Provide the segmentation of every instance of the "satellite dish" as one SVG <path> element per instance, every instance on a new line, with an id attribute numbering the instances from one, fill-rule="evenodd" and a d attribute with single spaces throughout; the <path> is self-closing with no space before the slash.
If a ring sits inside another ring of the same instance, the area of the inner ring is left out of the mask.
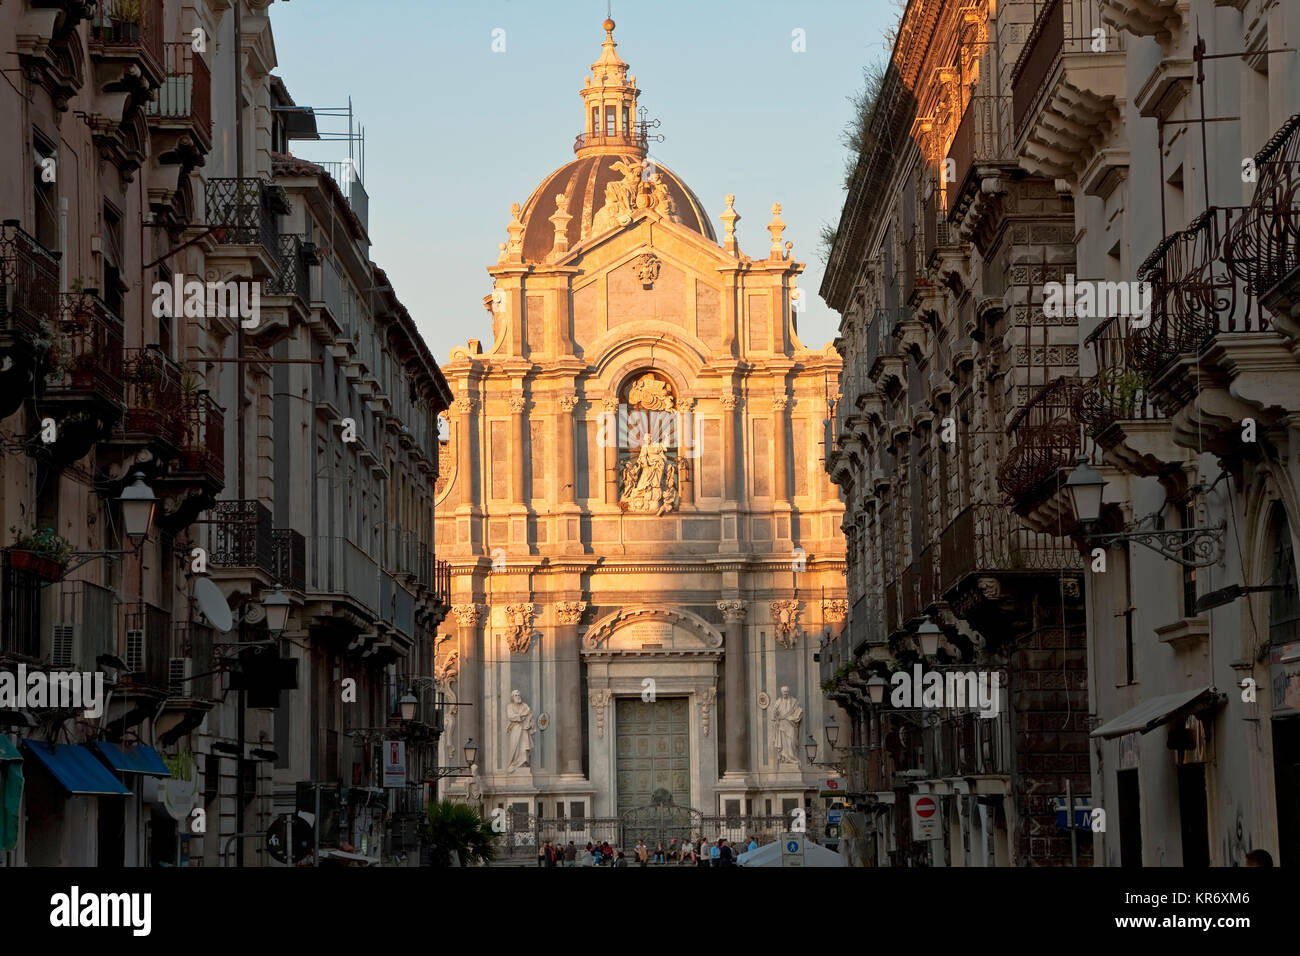
<path id="1" fill-rule="evenodd" d="M 203 615 L 216 630 L 223 633 L 229 632 L 233 624 L 233 617 L 223 593 L 209 577 L 199 577 L 194 582 L 193 595 Z"/>

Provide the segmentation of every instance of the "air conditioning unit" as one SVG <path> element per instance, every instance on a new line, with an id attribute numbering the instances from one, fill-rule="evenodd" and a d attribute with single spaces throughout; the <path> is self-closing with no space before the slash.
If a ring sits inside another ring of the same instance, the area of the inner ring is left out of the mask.
<path id="1" fill-rule="evenodd" d="M 141 629 L 128 629 L 126 633 L 126 654 L 125 661 L 127 672 L 138 673 L 145 671 L 145 631 Z"/>
<path id="2" fill-rule="evenodd" d="M 52 629 L 50 660 L 51 667 L 56 670 L 73 670 L 76 651 L 76 627 L 72 624 L 53 624 Z"/>
<path id="3" fill-rule="evenodd" d="M 168 663 L 169 696 L 175 698 L 185 698 L 193 696 L 190 679 L 193 675 L 193 659 L 189 657 L 170 657 Z"/>

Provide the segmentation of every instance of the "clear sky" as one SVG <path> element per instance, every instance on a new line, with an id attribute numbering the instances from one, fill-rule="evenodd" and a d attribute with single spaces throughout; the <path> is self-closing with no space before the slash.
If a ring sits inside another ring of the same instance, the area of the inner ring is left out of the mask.
<path id="1" fill-rule="evenodd" d="M 511 202 L 523 203 L 545 176 L 573 158 L 572 142 L 584 125 L 579 91 L 601 49 L 604 0 L 298 0 L 270 7 L 280 74 L 298 105 L 337 107 L 351 101 L 366 134 L 364 181 L 370 197 L 372 256 L 386 271 L 439 361 L 472 336 L 491 344 L 490 317 L 481 304 L 492 284 L 484 269 L 496 261 L 498 243 L 505 240 Z M 615 40 L 665 138 L 651 153 L 686 181 L 711 213 L 719 236 L 725 194 L 735 193 L 741 251 L 759 258 L 767 253 L 771 203 L 779 200 L 796 259 L 808 265 L 799 285 L 808 293 L 809 308 L 799 318 L 800 337 L 808 347 L 819 347 L 836 335 L 837 318 L 816 295 L 822 276 L 816 245 L 822 223 L 836 224 L 843 199 L 843 130 L 866 63 L 886 56 L 881 33 L 898 18 L 891 0 L 614 0 Z M 347 155 L 340 143 L 298 142 L 294 153 L 310 160 L 334 160 Z M 496 29 L 504 30 L 505 52 L 492 52 Z M 802 30 L 806 52 L 793 51 L 795 30 Z M 322 129 L 338 128 L 339 120 L 321 117 Z"/>

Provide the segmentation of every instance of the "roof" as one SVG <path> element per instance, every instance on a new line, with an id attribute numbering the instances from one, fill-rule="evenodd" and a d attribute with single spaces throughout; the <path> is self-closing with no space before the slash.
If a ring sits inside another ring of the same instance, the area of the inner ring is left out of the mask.
<path id="1" fill-rule="evenodd" d="M 1136 732 L 1146 733 L 1182 713 L 1198 709 L 1218 699 L 1218 694 L 1210 686 L 1149 699 L 1114 718 L 1092 732 L 1090 737 L 1108 739 Z"/>
<path id="2" fill-rule="evenodd" d="M 602 154 L 580 157 L 557 169 L 542 181 L 524 205 L 520 217 L 525 226 L 523 237 L 523 257 L 525 262 L 543 262 L 553 249 L 555 230 L 550 218 L 555 211 L 557 194 L 566 195 L 570 216 L 566 232 L 570 249 L 592 234 L 595 216 L 605 205 L 607 186 L 624 178 L 623 172 L 614 168 L 616 163 L 639 164 L 644 161 L 633 155 Z M 655 160 L 654 170 L 667 186 L 680 224 L 717 242 L 712 225 L 701 201 L 679 177 Z"/>

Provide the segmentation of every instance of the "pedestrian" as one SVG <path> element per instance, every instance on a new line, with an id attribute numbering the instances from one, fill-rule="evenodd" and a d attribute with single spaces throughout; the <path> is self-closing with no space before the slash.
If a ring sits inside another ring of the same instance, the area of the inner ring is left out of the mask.
<path id="1" fill-rule="evenodd" d="M 693 864 L 696 862 L 694 852 L 694 847 L 689 835 L 682 846 L 680 851 L 679 860 L 679 865 L 684 864 Z"/>
<path id="2" fill-rule="evenodd" d="M 720 837 L 710 846 L 709 853 L 710 866 L 717 867 L 721 865 L 721 848 L 722 840 Z"/>
<path id="3" fill-rule="evenodd" d="M 555 848 L 551 840 L 547 840 L 544 845 L 545 867 L 556 867 L 556 853 Z"/>
<path id="4" fill-rule="evenodd" d="M 613 865 L 617 867 L 626 867 L 627 863 L 623 851 L 619 850 L 617 853 L 617 860 Z M 640 864 L 644 866 L 644 863 Z"/>
<path id="5" fill-rule="evenodd" d="M 708 867 L 711 862 L 709 854 L 709 849 L 706 845 L 706 842 L 701 835 L 697 843 L 695 858 L 697 867 Z"/>
<path id="6" fill-rule="evenodd" d="M 657 841 L 656 844 L 653 861 L 657 864 L 663 864 L 666 862 L 665 857 L 665 852 L 664 847 L 661 841 Z"/>
<path id="7" fill-rule="evenodd" d="M 574 843 L 571 839 L 564 848 L 563 851 L 564 867 L 574 867 L 576 864 L 577 851 Z"/>
<path id="8" fill-rule="evenodd" d="M 755 838 L 752 835 L 747 848 L 747 852 L 752 852 L 759 848 Z"/>
<path id="9" fill-rule="evenodd" d="M 635 853 L 639 867 L 646 867 L 648 858 L 648 849 L 642 839 L 638 839 L 635 849 Z"/>
<path id="10" fill-rule="evenodd" d="M 733 865 L 733 852 L 732 848 L 724 838 L 720 841 L 720 865 L 725 867 Z"/>
<path id="11" fill-rule="evenodd" d="M 677 863 L 681 863 L 681 848 L 676 837 L 672 837 L 667 852 L 667 860 Z"/>

